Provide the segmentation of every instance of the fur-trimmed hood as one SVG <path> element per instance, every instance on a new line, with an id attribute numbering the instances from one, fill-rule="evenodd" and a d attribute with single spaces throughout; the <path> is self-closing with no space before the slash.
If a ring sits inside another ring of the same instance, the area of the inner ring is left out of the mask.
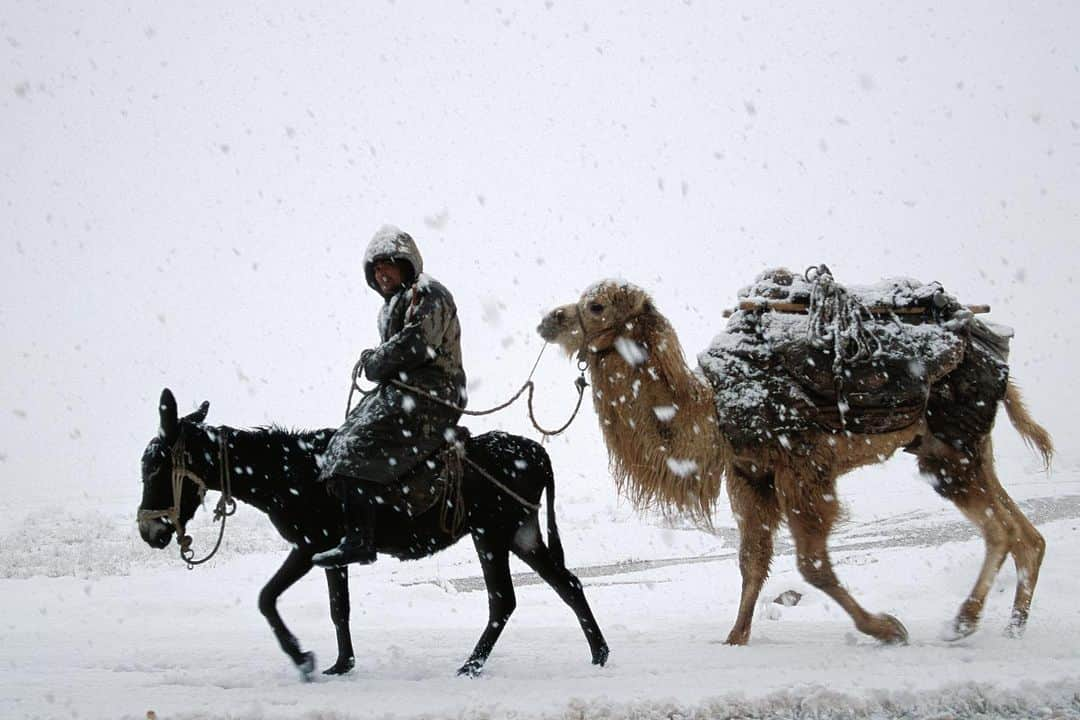
<path id="1" fill-rule="evenodd" d="M 405 279 L 405 285 L 411 285 L 423 271 L 423 259 L 415 242 L 409 234 L 392 225 L 384 225 L 374 235 L 369 243 L 364 255 L 364 273 L 367 284 L 378 293 L 382 294 L 374 278 L 374 265 L 377 261 L 390 259 L 406 262 L 412 269 L 412 276 Z"/>

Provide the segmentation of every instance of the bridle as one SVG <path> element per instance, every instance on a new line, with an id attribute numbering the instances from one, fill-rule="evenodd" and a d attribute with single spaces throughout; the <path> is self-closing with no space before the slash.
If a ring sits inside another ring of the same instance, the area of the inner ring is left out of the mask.
<path id="1" fill-rule="evenodd" d="M 137 514 L 137 522 L 142 523 L 161 518 L 169 520 L 177 532 L 177 541 L 180 548 L 180 557 L 190 569 L 209 560 L 218 550 L 222 542 L 227 517 L 235 514 L 237 506 L 231 492 L 231 474 L 228 467 L 228 451 L 224 428 L 217 430 L 219 450 L 218 456 L 221 484 L 221 496 L 214 510 L 214 522 L 221 521 L 218 538 L 214 547 L 207 556 L 198 560 L 194 560 L 194 552 L 191 548 L 192 538 L 186 534 L 185 527 L 180 517 L 183 483 L 185 479 L 189 479 L 197 485 L 200 503 L 203 499 L 208 489 L 206 482 L 189 468 L 186 459 L 184 434 L 180 433 L 176 441 L 168 450 L 172 461 L 171 483 L 173 498 L 173 503 L 171 507 L 161 510 L 140 509 Z"/>

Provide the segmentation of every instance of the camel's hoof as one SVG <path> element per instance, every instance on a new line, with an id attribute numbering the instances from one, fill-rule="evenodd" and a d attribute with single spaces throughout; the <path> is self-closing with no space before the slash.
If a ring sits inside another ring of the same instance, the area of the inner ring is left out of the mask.
<path id="1" fill-rule="evenodd" d="M 602 668 L 606 663 L 610 654 L 609 648 L 606 644 L 601 647 L 593 651 L 593 655 L 592 664 L 601 666 Z"/>
<path id="2" fill-rule="evenodd" d="M 305 682 L 311 682 L 311 676 L 315 669 L 316 659 L 313 652 L 305 652 L 300 656 L 300 660 L 296 662 L 296 666 L 301 676 L 301 680 Z"/>
<path id="3" fill-rule="evenodd" d="M 908 633 L 905 627 L 898 619 L 891 615 L 883 614 L 875 617 L 885 626 L 874 636 L 881 642 L 888 645 L 906 645 L 908 641 Z"/>
<path id="4" fill-rule="evenodd" d="M 1011 639 L 1018 639 L 1022 638 L 1026 630 L 1027 618 L 1026 614 L 1013 613 L 1013 614 L 1003 631 L 1004 636 Z"/>
<path id="5" fill-rule="evenodd" d="M 976 630 L 978 626 L 977 621 L 973 621 L 957 617 L 950 623 L 943 627 L 940 636 L 943 640 L 950 642 L 958 641 L 972 635 Z"/>
<path id="6" fill-rule="evenodd" d="M 324 670 L 322 674 L 329 675 L 342 675 L 348 673 L 354 668 L 355 662 L 353 657 L 347 657 L 349 658 L 340 659 L 332 666 Z"/>
<path id="7" fill-rule="evenodd" d="M 465 677 L 476 678 L 482 673 L 482 662 L 467 661 L 457 672 L 458 677 Z"/>
<path id="8" fill-rule="evenodd" d="M 739 633 L 732 631 L 724 642 L 724 644 L 732 646 L 744 646 L 748 644 L 749 637 L 747 633 Z"/>

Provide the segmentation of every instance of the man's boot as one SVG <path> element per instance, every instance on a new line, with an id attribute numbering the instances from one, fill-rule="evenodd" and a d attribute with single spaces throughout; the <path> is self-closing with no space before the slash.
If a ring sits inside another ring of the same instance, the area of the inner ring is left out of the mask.
<path id="1" fill-rule="evenodd" d="M 375 563 L 377 557 L 375 538 L 375 518 L 376 512 L 373 494 L 365 483 L 360 483 L 360 487 L 350 487 L 346 484 L 342 506 L 345 523 L 345 535 L 339 544 L 333 549 L 315 554 L 312 558 L 314 564 L 321 567 L 341 567 L 352 563 L 363 564 Z"/>

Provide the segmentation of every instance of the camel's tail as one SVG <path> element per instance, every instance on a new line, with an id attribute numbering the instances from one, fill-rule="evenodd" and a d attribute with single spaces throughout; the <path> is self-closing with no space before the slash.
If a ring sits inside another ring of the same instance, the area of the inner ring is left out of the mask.
<path id="1" fill-rule="evenodd" d="M 1010 422 L 1019 433 L 1027 445 L 1037 451 L 1042 457 L 1045 469 L 1049 470 L 1054 451 L 1052 439 L 1047 431 L 1033 419 L 1026 408 L 1017 385 L 1009 379 L 1007 386 L 1006 394 L 1003 401 Z"/>

